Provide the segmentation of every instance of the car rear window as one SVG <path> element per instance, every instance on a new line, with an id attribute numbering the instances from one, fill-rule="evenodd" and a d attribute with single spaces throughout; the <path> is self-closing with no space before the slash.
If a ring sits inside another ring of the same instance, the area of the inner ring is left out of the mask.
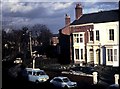
<path id="1" fill-rule="evenodd" d="M 68 82 L 70 80 L 68 78 L 64 78 L 63 80 L 64 82 Z"/>
<path id="2" fill-rule="evenodd" d="M 32 75 L 32 71 L 28 71 L 28 74 L 31 75 Z"/>

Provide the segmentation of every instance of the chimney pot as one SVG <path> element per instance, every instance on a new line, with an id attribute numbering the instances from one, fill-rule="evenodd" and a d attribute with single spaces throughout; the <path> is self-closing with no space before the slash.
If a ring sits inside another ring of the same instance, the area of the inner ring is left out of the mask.
<path id="1" fill-rule="evenodd" d="M 66 13 L 65 20 L 65 24 L 66 26 L 70 24 L 70 16 L 67 14 Z"/>
<path id="2" fill-rule="evenodd" d="M 82 8 L 81 4 L 76 4 L 75 12 L 76 16 L 76 20 L 77 20 L 81 17 L 82 13 Z"/>

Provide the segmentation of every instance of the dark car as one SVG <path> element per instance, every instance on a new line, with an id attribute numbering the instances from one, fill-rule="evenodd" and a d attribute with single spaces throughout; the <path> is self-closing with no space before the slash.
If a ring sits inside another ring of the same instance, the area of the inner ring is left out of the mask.
<path id="1" fill-rule="evenodd" d="M 74 67 L 69 70 L 78 71 L 88 74 L 92 74 L 94 72 L 94 68 L 90 67 L 86 67 L 78 66 L 79 67 Z"/>
<path id="2" fill-rule="evenodd" d="M 109 86 L 108 87 L 107 89 L 119 89 L 119 84 L 112 84 Z"/>

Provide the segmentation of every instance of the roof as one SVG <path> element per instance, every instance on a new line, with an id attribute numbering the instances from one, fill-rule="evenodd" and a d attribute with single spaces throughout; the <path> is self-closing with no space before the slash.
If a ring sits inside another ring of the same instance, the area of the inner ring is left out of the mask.
<path id="1" fill-rule="evenodd" d="M 27 71 L 42 71 L 44 70 L 40 70 L 39 68 L 32 69 L 34 68 L 26 68 Z"/>
<path id="2" fill-rule="evenodd" d="M 58 37 L 60 35 L 58 34 L 53 34 L 52 37 Z"/>
<path id="3" fill-rule="evenodd" d="M 54 79 L 57 78 L 62 79 L 67 78 L 69 77 L 59 76 L 58 77 L 54 77 Z"/>
<path id="4" fill-rule="evenodd" d="M 117 10 L 103 11 L 98 12 L 94 13 L 84 14 L 77 20 L 75 20 L 70 24 L 73 25 L 83 24 L 90 23 L 97 23 L 110 22 L 118 21 L 119 17 L 119 11 L 117 8 Z"/>

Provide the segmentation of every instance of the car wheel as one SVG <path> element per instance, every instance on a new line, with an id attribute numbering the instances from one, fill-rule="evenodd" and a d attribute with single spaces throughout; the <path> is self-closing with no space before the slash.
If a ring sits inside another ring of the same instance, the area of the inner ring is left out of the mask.
<path id="1" fill-rule="evenodd" d="M 64 86 L 64 89 L 68 89 L 68 87 L 66 86 Z"/>
<path id="2" fill-rule="evenodd" d="M 35 83 L 38 84 L 39 82 L 37 79 Z"/>
<path id="3" fill-rule="evenodd" d="M 51 85 L 49 86 L 54 87 L 54 84 L 52 83 L 49 84 Z"/>

